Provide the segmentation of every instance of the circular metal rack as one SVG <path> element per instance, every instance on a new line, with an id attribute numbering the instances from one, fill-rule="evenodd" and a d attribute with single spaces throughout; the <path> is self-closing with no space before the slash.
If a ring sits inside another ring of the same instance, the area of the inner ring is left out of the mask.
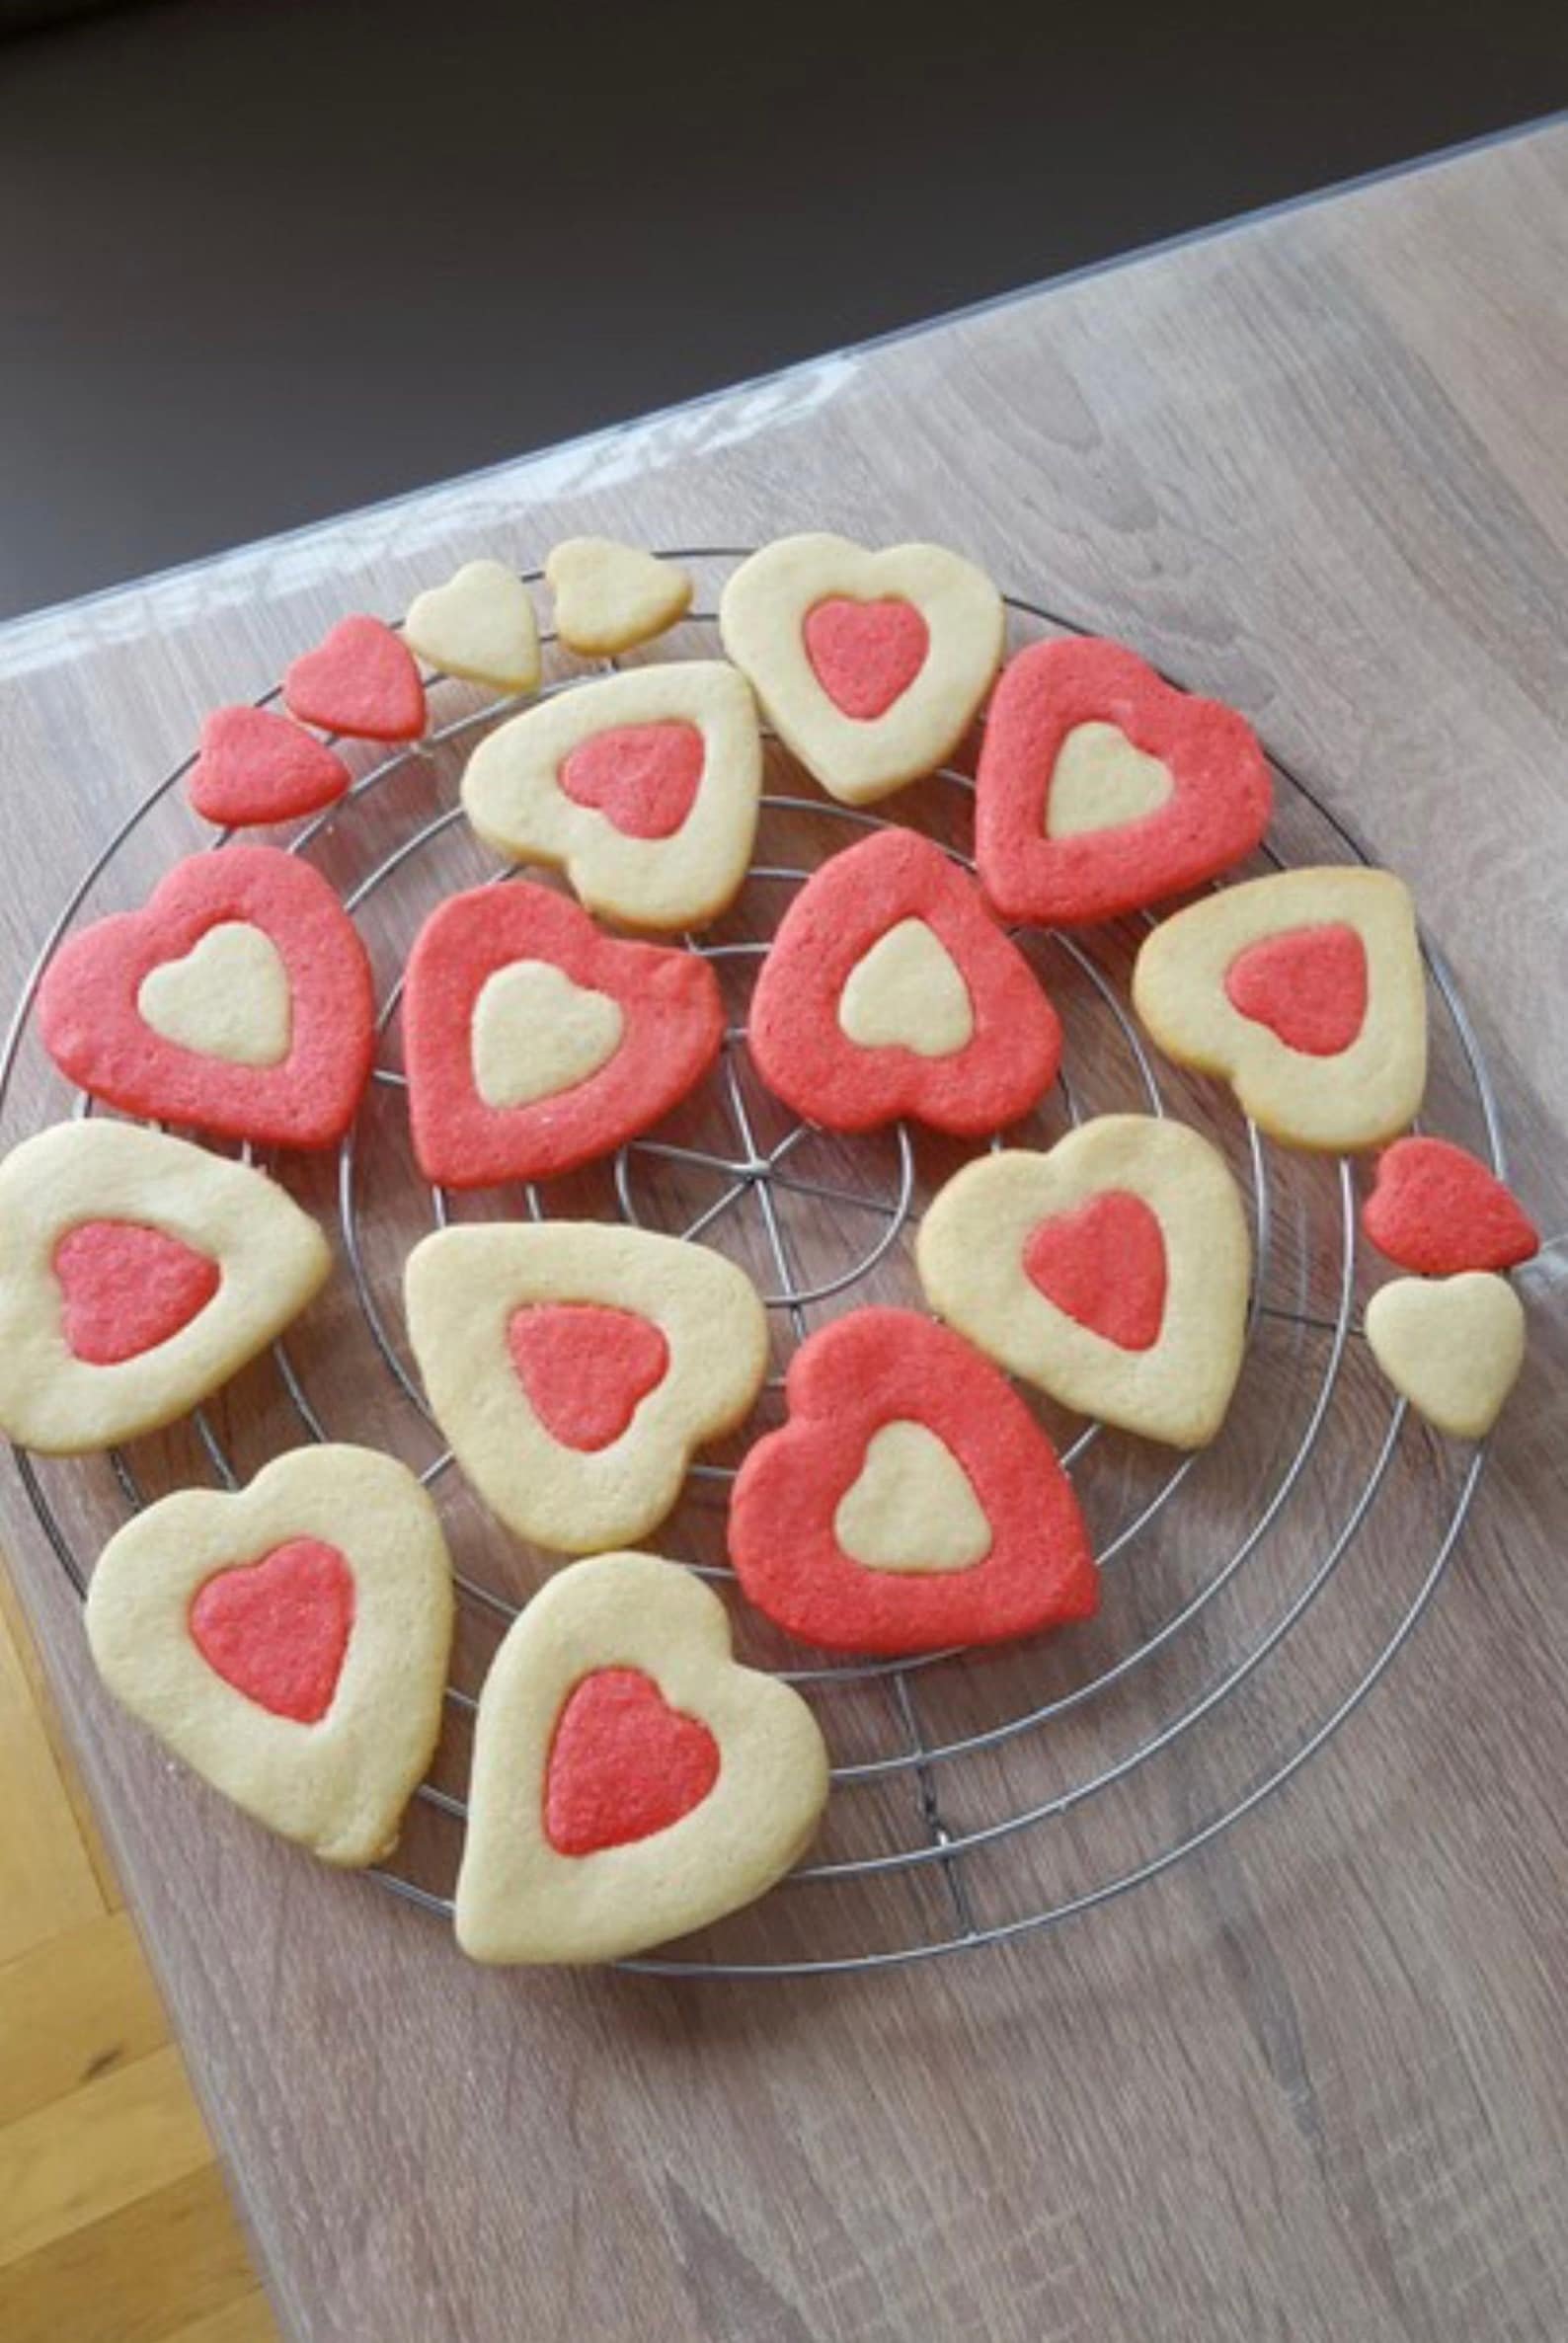
<path id="1" fill-rule="evenodd" d="M 741 1657 L 785 1673 L 814 1701 L 834 1760 L 827 1824 L 815 1856 L 765 1902 L 673 1953 L 625 1965 L 665 1976 L 787 1975 L 872 1968 L 997 1942 L 1088 1910 L 1171 1869 L 1286 1784 L 1358 1709 L 1406 1642 L 1438 1586 L 1479 1483 L 1485 1452 L 1437 1442 L 1380 1383 L 1360 1340 L 1356 1195 L 1351 1169 L 1270 1147 L 1218 1085 L 1193 1083 L 1156 1062 L 1127 1008 L 1127 974 L 1148 915 L 1085 934 L 1015 931 L 1064 1016 L 1064 1069 L 1052 1096 L 1007 1141 L 1045 1146 L 1091 1112 L 1180 1112 L 1226 1151 L 1249 1199 L 1256 1258 L 1246 1363 L 1225 1432 L 1211 1450 L 1180 1457 L 1038 1404 L 1082 1499 L 1105 1576 L 1100 1617 L 1028 1645 L 904 1662 L 838 1662 L 804 1654 L 741 1603 L 723 1558 L 723 1509 L 740 1445 L 694 1465 L 685 1501 L 653 1544 L 707 1576 L 732 1600 Z M 528 1553 L 485 1517 L 437 1440 L 404 1344 L 398 1275 L 407 1242 L 430 1223 L 518 1210 L 516 1191 L 457 1199 L 420 1186 L 408 1149 L 396 1053 L 402 959 L 422 916 L 454 887 L 514 877 L 486 863 L 455 803 L 461 752 L 519 705 L 435 677 L 427 738 L 389 754 L 340 742 L 362 765 L 343 801 L 299 825 L 287 848 L 315 860 L 386 960 L 375 1080 L 334 1166 L 297 1156 L 268 1163 L 311 1209 L 336 1214 L 347 1279 L 227 1396 L 134 1452 L 65 1465 L 16 1452 L 32 1506 L 72 1583 L 125 1509 L 197 1474 L 229 1487 L 300 1437 L 358 1439 L 402 1452 L 443 1504 L 462 1598 L 442 1747 L 383 1886 L 432 1913 L 449 1914 L 470 1725 L 488 1651 L 553 1558 Z M 884 820 L 826 800 L 771 739 L 757 857 L 737 909 L 690 944 L 713 962 L 733 1006 L 723 1059 L 700 1097 L 596 1174 L 520 1192 L 528 1215 L 612 1213 L 721 1246 L 758 1274 L 775 1331 L 776 1367 L 816 1322 L 866 1297 L 919 1304 L 907 1244 L 921 1205 L 964 1152 L 910 1129 L 844 1140 L 781 1117 L 745 1055 L 745 994 L 783 902 L 827 851 Z M 52 925 L 0 1054 L 0 1104 L 16 1121 L 25 1059 L 29 1121 L 44 1119 L 50 1079 L 31 1013 L 43 968 L 77 922 L 138 899 L 162 861 L 200 842 L 177 793 L 190 757 L 148 793 L 110 837 Z M 1500 1119 L 1485 1062 L 1446 962 L 1424 939 L 1433 1020 L 1432 1113 L 1504 1172 Z M 1274 758 L 1278 811 L 1256 870 L 1366 857 L 1307 787 Z M 895 803 L 966 864 L 973 782 L 960 762 Z M 701 607 L 643 659 L 715 655 L 714 588 L 743 548 L 674 550 L 699 577 Z M 1008 596 L 1010 645 L 1081 630 L 1035 602 Z M 603 668 L 567 659 L 548 635 L 546 692 L 574 688 Z M 778 1372 L 760 1412 L 778 1421 Z"/>

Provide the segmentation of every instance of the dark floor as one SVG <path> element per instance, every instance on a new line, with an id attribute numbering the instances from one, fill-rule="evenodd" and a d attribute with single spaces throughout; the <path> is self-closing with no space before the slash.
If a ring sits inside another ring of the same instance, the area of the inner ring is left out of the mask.
<path id="1" fill-rule="evenodd" d="M 999 0 L 947 13 L 936 36 L 929 7 L 624 5 L 598 0 L 161 0 L 0 37 L 0 213 L 9 233 L 0 325 L 0 612 L 36 606 L 500 458 L 1139 244 L 1537 116 L 1568 102 L 1568 9 L 1563 0 L 1359 0 L 1356 6 L 1058 5 Z M 50 0 L 0 0 L 0 25 L 47 12 Z"/>

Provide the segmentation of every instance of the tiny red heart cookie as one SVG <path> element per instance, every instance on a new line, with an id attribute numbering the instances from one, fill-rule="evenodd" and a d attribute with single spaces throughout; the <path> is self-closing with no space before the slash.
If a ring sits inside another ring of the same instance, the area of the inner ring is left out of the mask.
<path id="1" fill-rule="evenodd" d="M 691 952 L 606 938 L 578 904 L 546 888 L 521 882 L 474 890 L 443 901 L 424 925 L 409 960 L 402 1015 L 409 1103 L 416 1153 L 426 1179 L 457 1190 L 554 1176 L 606 1154 L 659 1121 L 703 1077 L 718 1056 L 726 1022 L 719 988 L 709 964 Z"/>
<path id="2" fill-rule="evenodd" d="M 1000 1641 L 1091 1615 L 1098 1604 L 1098 1577 L 1079 1508 L 1050 1442 L 1004 1377 L 960 1337 L 913 1312 L 877 1307 L 851 1312 L 817 1332 L 792 1359 L 785 1386 L 791 1421 L 753 1445 L 736 1478 L 729 1523 L 730 1555 L 748 1600 L 789 1632 L 826 1650 L 892 1656 Z"/>
<path id="3" fill-rule="evenodd" d="M 1109 641 L 1073 638 L 1032 646 L 1008 663 L 991 702 L 977 773 L 977 859 L 985 893 L 1005 918 L 1070 926 L 1112 918 L 1192 888 L 1226 870 L 1257 848 L 1272 811 L 1272 780 L 1252 727 L 1231 707 L 1177 690 L 1132 651 Z"/>
<path id="4" fill-rule="evenodd" d="M 830 1130 L 865 1131 L 907 1115 L 951 1133 L 974 1135 L 997 1129 L 1027 1113 L 1056 1079 L 1062 1045 L 1058 1020 L 1028 963 L 998 927 L 971 881 L 934 842 L 909 830 L 887 829 L 834 856 L 808 880 L 781 922 L 755 986 L 747 1043 L 762 1078 L 794 1111 Z"/>
<path id="5" fill-rule="evenodd" d="M 44 1045 L 60 1069 L 81 1087 L 128 1113 L 267 1144 L 315 1148 L 337 1143 L 352 1120 L 369 1074 L 373 1046 L 373 985 L 364 947 L 329 883 L 304 861 L 271 847 L 237 846 L 185 859 L 165 878 L 141 910 L 103 919 L 61 947 L 39 991 Z"/>
<path id="6" fill-rule="evenodd" d="M 236 827 L 278 823 L 314 813 L 339 800 L 350 786 L 350 769 L 334 751 L 284 715 L 249 705 L 238 705 L 215 710 L 203 723 L 198 758 L 188 779 L 187 794 L 194 811 L 217 826 Z"/>
<path id="7" fill-rule="evenodd" d="M 423 735 L 427 722 L 426 696 L 417 664 L 401 638 L 378 619 L 356 614 L 338 623 L 315 649 L 295 660 L 285 670 L 282 687 L 285 704 L 292 715 L 324 731 L 390 742 L 414 740 Z"/>
<path id="8" fill-rule="evenodd" d="M 1404 1269 L 1426 1276 L 1447 1277 L 1469 1271 L 1503 1271 L 1530 1259 L 1540 1247 L 1538 1233 L 1506 1185 L 1465 1149 L 1446 1140 L 1425 1136 L 1400 1139 L 1378 1157 L 1373 1187 L 1363 1205 L 1362 1219 L 1367 1236 L 1378 1251 Z"/>

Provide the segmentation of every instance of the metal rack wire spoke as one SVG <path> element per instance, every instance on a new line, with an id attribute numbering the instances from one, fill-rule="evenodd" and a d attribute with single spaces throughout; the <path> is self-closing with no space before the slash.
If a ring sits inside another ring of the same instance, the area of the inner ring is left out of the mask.
<path id="1" fill-rule="evenodd" d="M 1430 1518 L 1408 1540 L 1407 1575 L 1389 1592 L 1356 1558 L 1380 1507 L 1410 1505 L 1407 1411 L 1358 1384 L 1356 1193 L 1348 1164 L 1314 1183 L 1209 1087 L 1169 1096 L 1126 1001 L 1132 936 L 1012 931 L 1062 1004 L 1069 1044 L 1057 1090 L 1027 1128 L 989 1142 L 1042 1145 L 1108 1107 L 1191 1119 L 1232 1153 L 1250 1197 L 1255 1262 L 1242 1390 L 1215 1450 L 1161 1458 L 1095 1423 L 1051 1424 L 1092 1525 L 1106 1593 L 1104 1622 L 999 1656 L 935 1653 L 912 1660 L 827 1659 L 771 1641 L 759 1656 L 814 1700 L 834 1756 L 827 1839 L 796 1875 L 784 1951 L 762 1907 L 738 1952 L 727 1940 L 625 1964 L 669 1978 L 830 1974 L 952 1953 L 1052 1925 L 1152 1880 L 1257 1809 L 1339 1731 L 1388 1670 L 1435 1594 L 1480 1481 L 1485 1450 L 1421 1453 Z M 868 1297 L 920 1306 L 906 1243 L 934 1179 L 909 1130 L 838 1139 L 751 1103 L 745 1057 L 745 996 L 779 914 L 824 854 L 883 825 L 884 815 L 824 799 L 770 735 L 760 832 L 741 918 L 689 943 L 725 988 L 728 1028 L 695 1121 L 681 1114 L 617 1150 L 589 1207 L 767 1263 L 769 1319 L 786 1353 L 823 1317 Z M 336 1161 L 335 1211 L 353 1317 L 340 1339 L 364 1346 L 367 1432 L 304 1335 L 272 1346 L 275 1397 L 263 1403 L 270 1447 L 342 1437 L 397 1446 L 441 1504 L 475 1509 L 434 1427 L 405 1343 L 398 1288 L 405 1224 L 445 1226 L 467 1207 L 418 1180 L 397 1128 L 407 1084 L 394 1045 L 404 982 L 394 974 L 378 999 L 375 1079 Z M 343 798 L 296 827 L 288 851 L 329 861 L 345 906 L 403 962 L 417 924 L 440 897 L 476 882 L 475 850 L 454 794 L 457 755 L 520 706 L 433 677 L 427 737 L 367 760 Z M 197 1408 L 177 1456 L 112 1453 L 90 1496 L 62 1488 L 56 1465 L 14 1450 L 23 1486 L 58 1563 L 80 1595 L 87 1586 L 86 1531 L 143 1505 L 176 1468 L 239 1487 L 249 1422 Z M 0 1049 L 0 1107 L 12 1107 L 22 1058 L 41 1059 L 33 1009 L 43 971 L 64 938 L 120 885 L 121 858 L 164 825 L 183 852 L 173 794 L 195 760 L 187 756 L 118 822 L 50 926 Z M 427 1823 L 374 1878 L 417 1911 L 446 1917 L 451 1857 L 465 1813 L 455 1742 L 417 1795 Z M 1449 1089 L 1498 1171 L 1505 1169 L 1500 1114 L 1482 1052 L 1450 970 L 1423 939 Z M 693 1461 L 687 1501 L 659 1542 L 732 1601 L 743 1650 L 757 1631 L 710 1538 L 737 1467 L 724 1451 Z M 1262 866 L 1290 868 L 1300 835 L 1314 860 L 1365 859 L 1344 824 L 1277 759 L 1280 804 Z M 467 1531 L 455 1537 L 460 1600 L 488 1641 L 517 1613 L 519 1596 Z M 913 811 L 963 868 L 974 782 L 961 759 L 922 784 Z M 745 548 L 674 549 L 705 590 L 675 640 L 675 656 L 715 655 L 715 589 Z M 534 1219 L 585 1209 L 568 1185 L 525 1186 L 501 1202 Z M 1008 598 L 1015 643 L 1080 631 L 1037 602 Z M 592 679 L 545 634 L 548 695 Z M 452 1680 L 445 1697 L 456 1734 L 472 1725 L 478 1682 Z M 1330 1681 L 1312 1624 L 1331 1610 L 1339 1627 Z M 287 1159 L 264 1167 L 291 1185 Z"/>

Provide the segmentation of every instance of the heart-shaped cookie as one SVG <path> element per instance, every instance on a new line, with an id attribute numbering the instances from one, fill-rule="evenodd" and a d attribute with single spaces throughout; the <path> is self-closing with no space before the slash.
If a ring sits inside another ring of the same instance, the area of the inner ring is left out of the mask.
<path id="1" fill-rule="evenodd" d="M 437 1231 L 416 1245 L 405 1269 L 409 1331 L 432 1411 L 461 1467 L 490 1508 L 519 1535 L 563 1552 L 589 1553 L 642 1534 L 666 1518 L 679 1494 L 693 1448 L 736 1426 L 750 1408 L 765 1373 L 768 1344 L 764 1307 L 745 1274 L 710 1248 L 636 1228 L 600 1222 L 480 1223 Z M 628 1316 L 664 1341 L 665 1369 L 650 1386 L 641 1363 L 651 1346 L 628 1339 Z M 610 1416 L 625 1428 L 604 1440 L 607 1371 Z M 607 1347 L 614 1356 L 601 1366 L 595 1355 Z"/>
<path id="2" fill-rule="evenodd" d="M 455 1933 L 468 1956 L 486 1963 L 584 1963 L 621 1959 L 710 1923 L 763 1894 L 806 1851 L 828 1794 L 827 1755 L 810 1708 L 788 1684 L 735 1664 L 725 1603 L 684 1569 L 644 1554 L 617 1551 L 569 1566 L 542 1588 L 507 1633 L 483 1687 L 475 1735 L 468 1831 L 456 1892 Z"/>
<path id="3" fill-rule="evenodd" d="M 410 605 L 402 638 L 412 652 L 442 672 L 492 686 L 508 694 L 535 691 L 540 677 L 540 652 L 537 621 L 529 592 L 518 576 L 499 560 L 481 559 L 464 564 L 444 585 L 421 592 Z"/>
<path id="4" fill-rule="evenodd" d="M 1167 1119 L 1129 1115 L 1087 1121 L 1048 1152 L 1008 1151 L 980 1156 L 946 1183 L 925 1214 L 917 1240 L 917 1269 L 931 1307 L 999 1364 L 1080 1413 L 1185 1449 L 1205 1445 L 1221 1427 L 1244 1352 L 1251 1245 L 1239 1193 L 1219 1154 L 1197 1132 Z"/>
<path id="5" fill-rule="evenodd" d="M 1331 866 L 1288 871 L 1222 891 L 1172 915 L 1152 931 L 1141 947 L 1134 971 L 1134 1006 L 1156 1041 L 1176 1061 L 1227 1078 L 1244 1113 L 1284 1143 L 1332 1152 L 1372 1146 L 1400 1132 L 1418 1112 L 1426 1083 L 1426 989 L 1413 908 L 1404 884 L 1384 870 Z"/>
<path id="6" fill-rule="evenodd" d="M 238 846 L 187 858 L 169 873 L 140 911 L 105 918 L 65 943 L 46 972 L 38 1000 L 44 1044 L 61 1070 L 87 1090 L 127 1112 L 264 1143 L 314 1148 L 338 1142 L 352 1120 L 368 1077 L 373 1048 L 372 978 L 363 946 L 328 882 L 304 861 L 269 846 Z"/>
<path id="7" fill-rule="evenodd" d="M 1443 1279 L 1400 1278 L 1376 1289 L 1366 1306 L 1366 1333 L 1371 1349 L 1387 1379 L 1435 1429 L 1453 1439 L 1480 1440 L 1491 1430 L 1518 1377 L 1525 1354 L 1527 1320 L 1518 1294 L 1505 1279 L 1486 1272 L 1468 1272 Z"/>
<path id="8" fill-rule="evenodd" d="M 730 1555 L 748 1600 L 791 1633 L 826 1650 L 894 1656 L 1020 1636 L 1093 1613 L 1098 1598 L 1097 1574 L 1078 1506 L 1049 1441 L 1005 1378 L 959 1336 L 910 1311 L 867 1307 L 830 1322 L 795 1352 L 785 1382 L 790 1421 L 749 1449 L 734 1486 L 729 1525 Z"/>
<path id="9" fill-rule="evenodd" d="M 469 759 L 462 783 L 463 805 L 477 832 L 506 859 L 562 868 L 581 898 L 594 910 L 644 929 L 669 930 L 704 924 L 729 904 L 745 878 L 757 822 L 762 755 L 754 703 L 745 679 L 722 662 L 682 662 L 633 670 L 566 690 L 500 726 Z"/>
<path id="10" fill-rule="evenodd" d="M 561 642 L 580 657 L 610 658 L 658 636 L 684 615 L 694 594 L 691 578 L 674 564 L 643 550 L 605 539 L 585 537 L 564 541 L 550 552 L 544 572 L 554 596 L 556 628 Z"/>
<path id="11" fill-rule="evenodd" d="M 1465 1271 L 1500 1271 L 1529 1260 L 1539 1248 L 1538 1233 L 1505 1184 L 1465 1149 L 1439 1138 L 1422 1136 L 1399 1139 L 1378 1157 L 1373 1187 L 1362 1209 L 1363 1227 L 1372 1244 L 1400 1267 L 1427 1276 L 1450 1276 Z"/>
<path id="12" fill-rule="evenodd" d="M 1004 608 L 997 589 L 974 565 L 939 546 L 915 543 L 873 552 L 838 536 L 819 532 L 777 540 L 745 560 L 731 577 L 721 596 L 720 625 L 726 652 L 747 675 L 780 738 L 832 795 L 849 804 L 865 805 L 940 766 L 964 738 L 995 676 L 1003 652 Z"/>
<path id="13" fill-rule="evenodd" d="M 96 1565 L 86 1604 L 87 1635 L 99 1672 L 115 1696 L 192 1768 L 259 1822 L 341 1867 L 369 1865 L 392 1849 L 407 1800 L 428 1766 L 439 1733 L 453 1609 L 449 1561 L 435 1510 L 414 1475 L 390 1457 L 354 1445 L 321 1445 L 277 1457 L 241 1493 L 183 1490 L 141 1511 L 113 1538 Z"/>
<path id="14" fill-rule="evenodd" d="M 1027 962 L 996 925 L 974 885 L 936 844 L 912 831 L 888 828 L 833 856 L 811 877 L 782 919 L 753 992 L 747 1045 L 765 1081 L 794 1111 L 831 1130 L 862 1131 L 907 1115 L 953 1133 L 974 1134 L 995 1130 L 1029 1111 L 1055 1079 L 1060 1056 L 1059 1022 Z"/>
<path id="15" fill-rule="evenodd" d="M 977 773 L 977 859 L 984 891 L 1004 917 L 1065 926 L 1112 918 L 1201 884 L 1245 858 L 1263 838 L 1272 809 L 1272 776 L 1256 736 L 1236 710 L 1172 688 L 1138 656 L 1112 641 L 1071 639 L 1034 645 L 1009 662 L 991 702 Z"/>
<path id="16" fill-rule="evenodd" d="M 349 768 L 332 749 L 285 716 L 246 704 L 215 710 L 202 725 L 198 757 L 186 783 L 192 809 L 212 824 L 231 827 L 276 823 L 314 813 L 339 800 L 351 784 Z"/>
<path id="17" fill-rule="evenodd" d="M 666 1114 L 712 1066 L 722 1044 L 725 1020 L 719 986 L 708 964 L 692 953 L 605 938 L 576 902 L 543 887 L 520 883 L 478 889 L 441 902 L 422 929 L 409 960 L 402 1020 L 415 1153 L 427 1179 L 452 1189 L 550 1177 L 608 1153 Z"/>
<path id="18" fill-rule="evenodd" d="M 173 1422 L 214 1391 L 280 1332 L 327 1280 L 332 1256 L 318 1227 L 276 1184 L 256 1171 L 170 1136 L 121 1123 L 83 1120 L 55 1126 L 23 1142 L 0 1163 L 0 1427 L 21 1445 L 52 1454 L 100 1449 Z"/>
<path id="19" fill-rule="evenodd" d="M 399 636 L 378 619 L 356 614 L 338 623 L 315 649 L 295 660 L 285 670 L 282 685 L 283 700 L 291 715 L 329 733 L 392 742 L 420 739 L 428 724 L 425 692 L 415 660 Z"/>

